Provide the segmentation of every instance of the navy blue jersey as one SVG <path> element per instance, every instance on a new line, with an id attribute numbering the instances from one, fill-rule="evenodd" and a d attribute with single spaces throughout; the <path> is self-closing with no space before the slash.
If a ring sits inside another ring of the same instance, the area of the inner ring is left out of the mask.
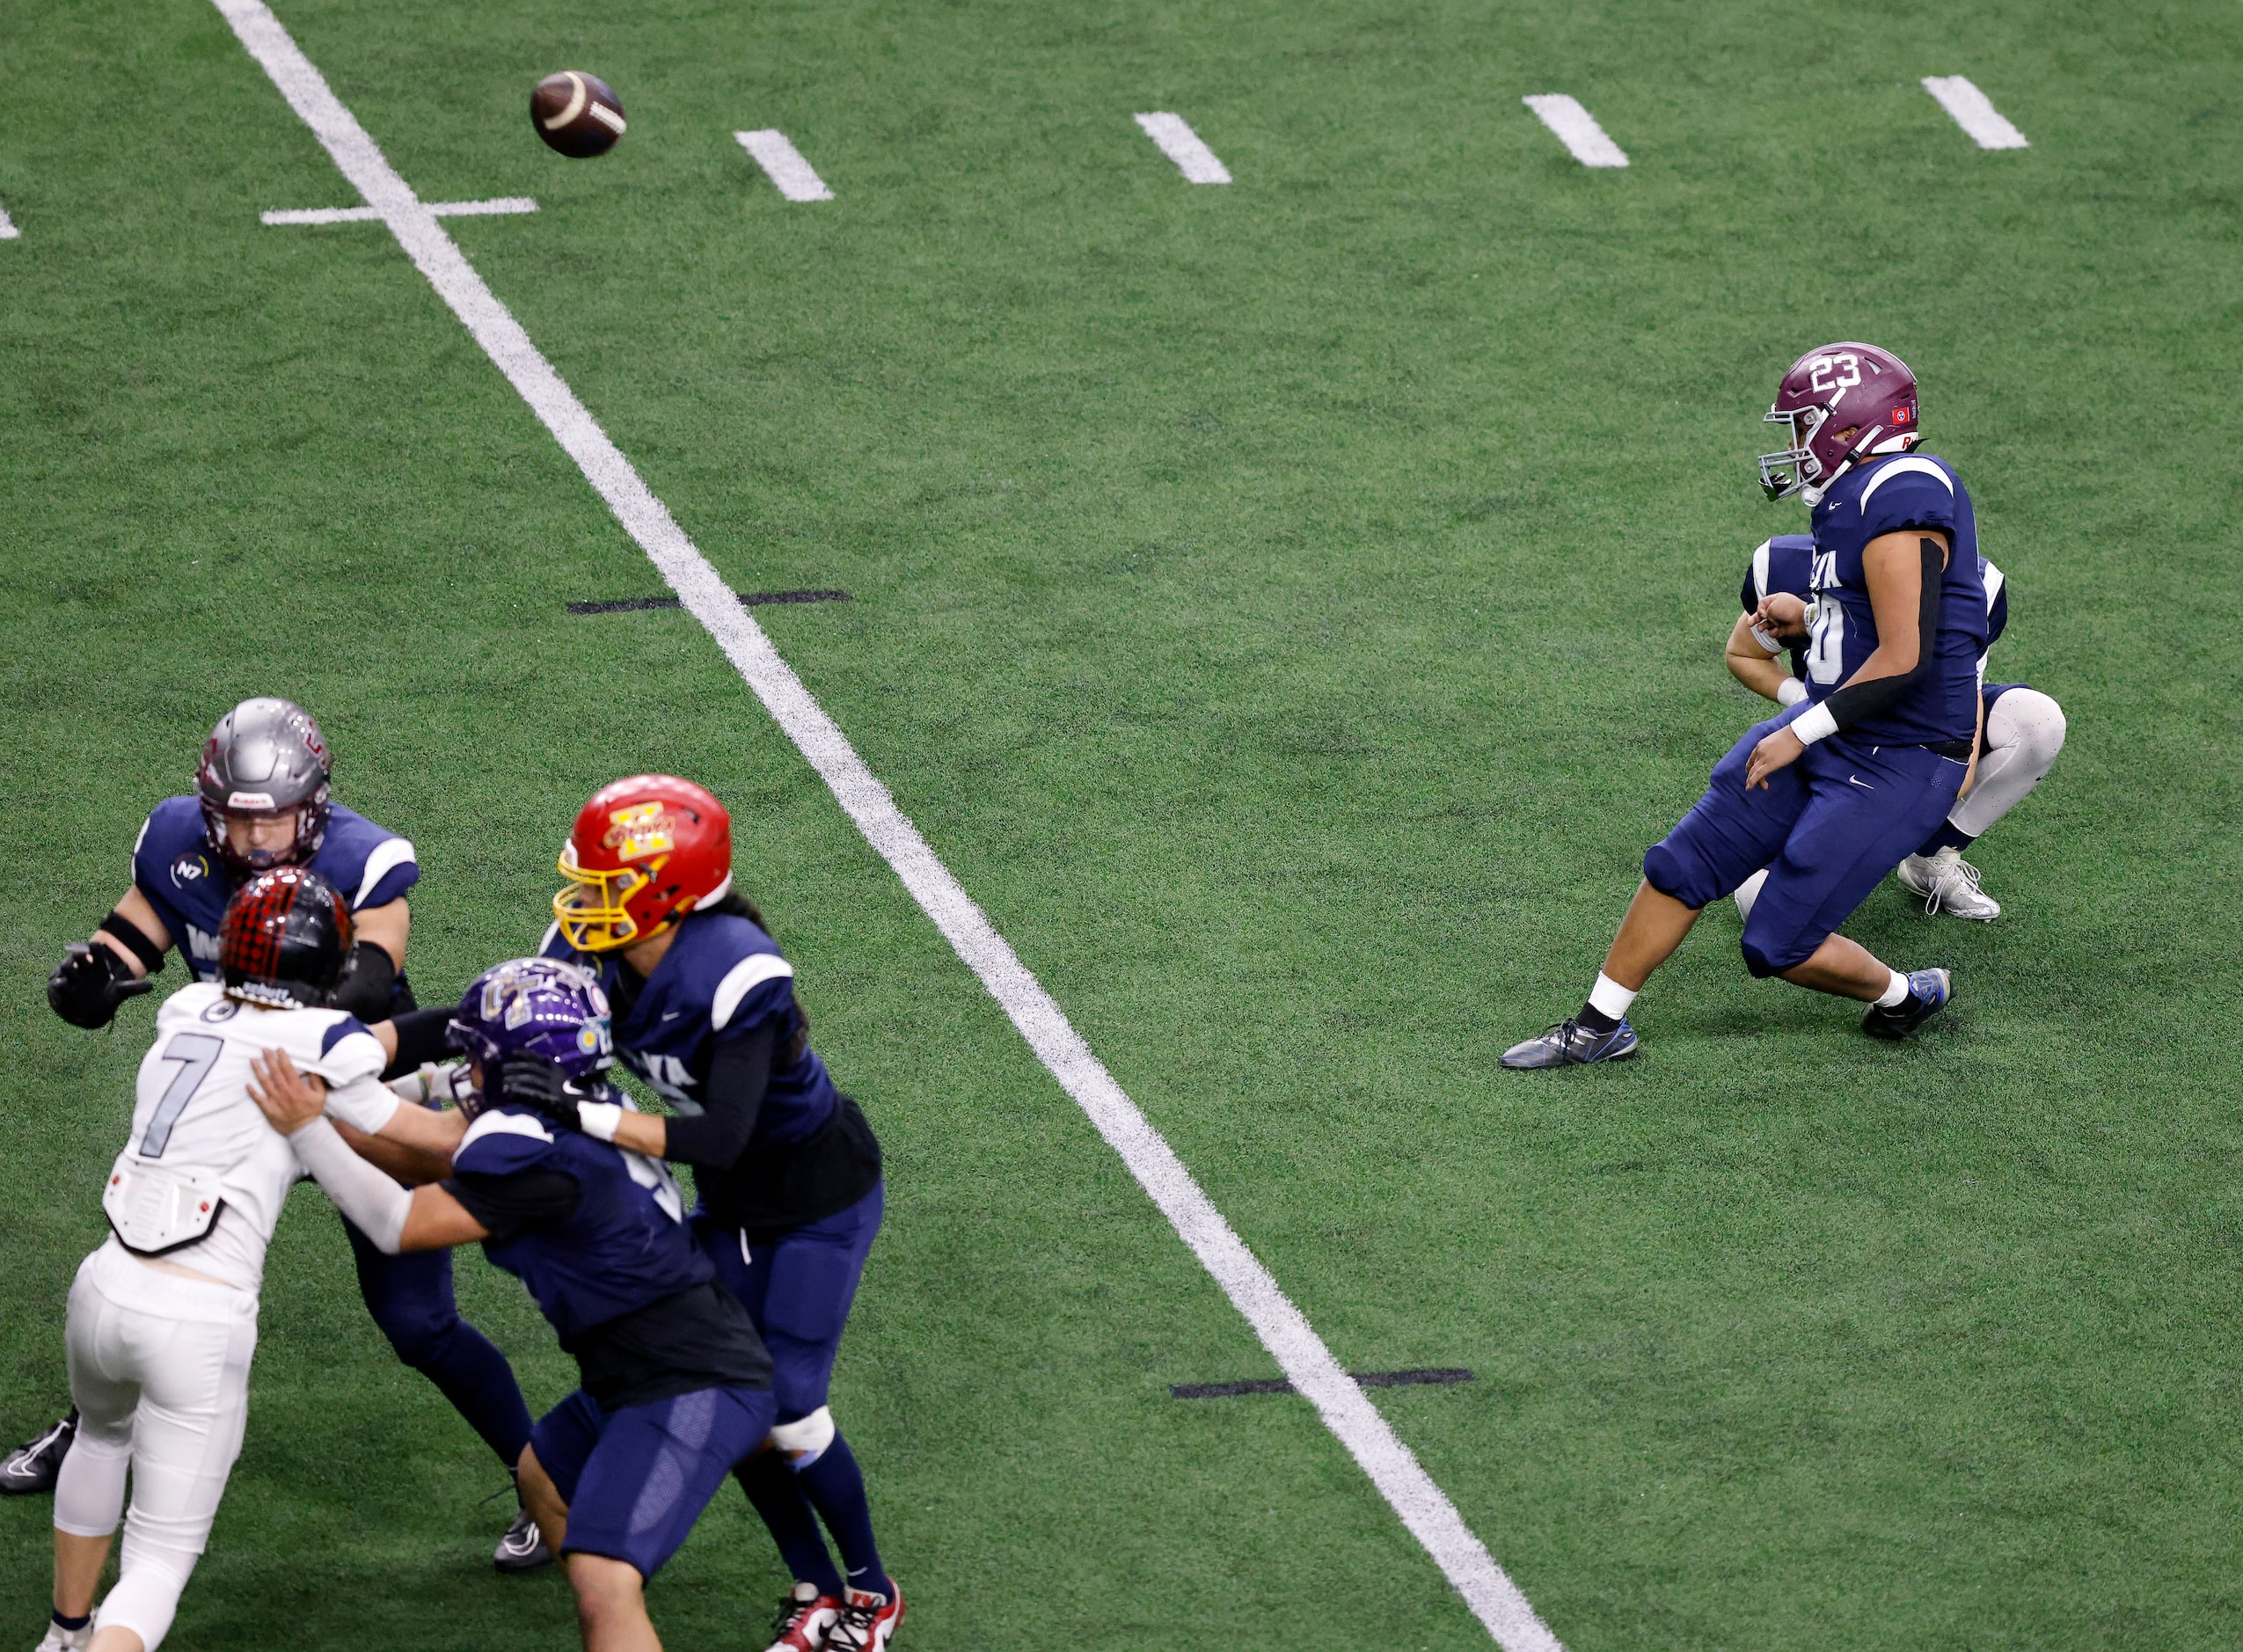
<path id="1" fill-rule="evenodd" d="M 147 817 L 131 857 L 133 883 L 151 904 L 196 978 L 215 979 L 218 972 L 219 933 L 223 913 L 237 882 L 222 859 L 210 850 L 199 799 L 188 794 L 166 799 Z M 420 876 L 413 844 L 346 808 L 333 805 L 322 844 L 307 866 L 346 895 L 354 911 L 386 904 L 405 895 Z"/>
<path id="2" fill-rule="evenodd" d="M 1740 593 L 1741 606 L 1747 614 L 1756 611 L 1761 600 L 1772 592 L 1785 592 L 1810 602 L 1814 545 L 1811 534 L 1773 536 L 1755 550 Z M 2006 581 L 2000 569 L 1982 555 L 1979 565 L 1987 596 L 1987 650 L 1998 642 L 2006 629 L 2007 615 Z M 1790 648 L 1792 675 L 1803 679 L 1808 676 L 1807 644 L 1804 640 Z M 1979 668 L 1983 673 L 1984 661 L 1982 654 Z"/>
<path id="3" fill-rule="evenodd" d="M 793 993 L 793 970 L 768 934 L 745 916 L 713 910 L 684 917 L 663 959 L 639 986 L 617 953 L 574 954 L 554 927 L 546 935 L 544 955 L 571 961 L 596 974 L 614 1008 L 613 1039 L 622 1060 L 682 1114 L 700 1112 L 699 1094 L 717 1046 L 774 1021 L 779 1034 L 771 1075 L 747 1151 L 805 1142 L 825 1128 L 840 1106 L 838 1095 L 822 1060 L 797 1034 L 802 1023 Z"/>
<path id="4" fill-rule="evenodd" d="M 554 1172 L 577 1184 L 573 1210 L 559 1222 L 496 1228 L 485 1247 L 492 1263 L 522 1279 L 563 1342 L 572 1349 L 596 1327 L 647 1305 L 711 1281 L 715 1275 L 685 1224 L 682 1194 L 665 1166 L 573 1130 L 558 1129 L 526 1108 L 503 1107 L 485 1111 L 474 1121 L 452 1156 L 456 1178 L 511 1179 Z"/>
<path id="5" fill-rule="evenodd" d="M 1926 745 L 1974 738 L 1978 715 L 1978 663 L 1987 647 L 1987 597 L 1970 500 L 1950 466 L 1931 455 L 1911 454 L 1877 461 L 1843 476 L 1813 509 L 1814 564 L 1811 586 L 1816 609 L 1805 680 L 1808 700 L 1818 704 L 1855 676 L 1880 643 L 1862 562 L 1867 545 L 1882 535 L 1912 530 L 1938 530 L 1947 537 L 1951 551 L 1941 581 L 1940 618 L 1931 667 L 1894 707 L 1854 724 L 1847 732 L 1857 742 Z"/>
<path id="6" fill-rule="evenodd" d="M 500 1107 L 479 1115 L 461 1140 L 445 1187 L 488 1232 L 484 1252 L 493 1264 L 522 1279 L 567 1352 L 577 1357 L 584 1391 L 608 1407 L 645 1403 L 717 1384 L 768 1388 L 771 1361 L 744 1309 L 719 1282 L 685 1222 L 681 1192 L 665 1166 L 570 1129 L 557 1129 L 525 1107 Z"/>

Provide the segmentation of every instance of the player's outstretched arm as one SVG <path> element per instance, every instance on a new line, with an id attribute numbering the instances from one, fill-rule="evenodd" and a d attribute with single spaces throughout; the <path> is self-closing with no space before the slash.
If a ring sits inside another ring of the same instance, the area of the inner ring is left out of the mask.
<path id="1" fill-rule="evenodd" d="M 773 1019 L 717 1046 L 702 1093 L 702 1112 L 696 1116 L 664 1118 L 629 1111 L 610 1103 L 579 1103 L 578 1125 L 588 1134 L 645 1155 L 716 1169 L 730 1169 L 742 1157 L 754 1131 L 772 1071 L 780 1027 Z"/>
<path id="2" fill-rule="evenodd" d="M 92 939 L 107 946 L 118 954 L 137 979 L 161 967 L 163 954 L 172 945 L 172 938 L 155 909 L 137 886 L 129 888 Z M 149 961 L 146 947 L 154 948 L 154 962 Z M 121 932 L 120 925 L 128 926 L 134 933 Z"/>
<path id="3" fill-rule="evenodd" d="M 325 1089 L 297 1071 L 286 1051 L 274 1049 L 252 1060 L 249 1094 L 274 1127 L 287 1137 L 299 1159 L 345 1214 L 385 1254 L 445 1248 L 490 1237 L 488 1232 L 442 1186 L 426 1185 L 409 1191 L 351 1150 L 325 1115 Z"/>
<path id="4" fill-rule="evenodd" d="M 171 944 L 168 930 L 136 886 L 123 897 L 87 942 L 72 943 L 47 983 L 49 1005 L 65 1021 L 91 1030 L 107 1026 L 126 999 L 153 990 L 147 977 L 163 967 L 164 953 Z"/>

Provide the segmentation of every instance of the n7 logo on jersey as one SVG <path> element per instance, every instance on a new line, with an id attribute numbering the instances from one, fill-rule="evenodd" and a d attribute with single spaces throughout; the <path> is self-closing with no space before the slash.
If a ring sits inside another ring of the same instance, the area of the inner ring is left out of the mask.
<path id="1" fill-rule="evenodd" d="M 1838 353 L 1816 358 L 1810 363 L 1810 388 L 1818 392 L 1840 392 L 1860 384 L 1859 360 L 1857 355 L 1851 353 Z"/>

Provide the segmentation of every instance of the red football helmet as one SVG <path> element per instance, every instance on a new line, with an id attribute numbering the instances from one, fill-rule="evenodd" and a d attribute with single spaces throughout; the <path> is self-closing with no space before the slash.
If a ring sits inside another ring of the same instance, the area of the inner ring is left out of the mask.
<path id="1" fill-rule="evenodd" d="M 1852 341 L 1823 346 L 1800 357 L 1787 371 L 1764 421 L 1786 425 L 1793 439 L 1789 449 L 1759 457 L 1760 480 L 1769 500 L 1800 493 L 1812 507 L 1843 474 L 1863 457 L 1906 450 L 1918 442 L 1917 380 L 1900 358 L 1877 347 Z"/>
<path id="2" fill-rule="evenodd" d="M 693 910 L 723 898 L 732 885 L 729 814 L 713 794 L 692 782 L 672 776 L 647 775 L 619 780 L 598 791 L 581 809 L 557 865 L 568 881 L 552 903 L 564 939 L 578 952 L 606 952 L 654 937 Z"/>

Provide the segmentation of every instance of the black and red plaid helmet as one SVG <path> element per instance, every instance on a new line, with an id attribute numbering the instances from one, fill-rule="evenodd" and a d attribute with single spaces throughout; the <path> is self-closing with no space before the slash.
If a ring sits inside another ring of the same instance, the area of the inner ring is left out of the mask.
<path id="1" fill-rule="evenodd" d="M 220 973 L 228 997 L 274 1006 L 325 1006 L 351 947 L 354 925 L 347 900 L 332 883 L 305 868 L 288 865 L 259 874 L 235 893 L 226 908 L 220 933 Z"/>

